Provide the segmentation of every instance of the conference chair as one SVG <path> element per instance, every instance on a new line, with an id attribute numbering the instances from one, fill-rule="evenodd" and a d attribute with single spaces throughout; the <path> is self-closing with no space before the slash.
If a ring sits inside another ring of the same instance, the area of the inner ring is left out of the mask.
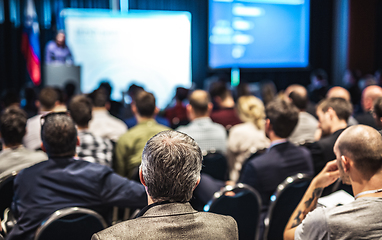
<path id="1" fill-rule="evenodd" d="M 239 183 L 234 186 L 227 186 L 222 190 L 215 193 L 213 199 L 204 207 L 204 211 L 212 212 L 214 213 L 232 216 L 236 221 L 238 225 L 239 235 L 239 240 L 257 240 L 258 236 L 260 219 L 261 207 L 261 199 L 259 193 L 254 189 L 247 185 Z"/>
<path id="2" fill-rule="evenodd" d="M 312 179 L 309 175 L 300 173 L 293 176 L 286 178 L 282 183 L 278 185 L 276 192 L 271 196 L 269 209 L 264 222 L 264 240 L 283 240 L 283 235 L 284 229 L 290 217 L 297 206 L 301 200 L 309 185 Z"/>
<path id="3" fill-rule="evenodd" d="M 228 179 L 228 169 L 227 160 L 224 154 L 218 151 L 210 150 L 211 151 L 207 151 L 203 152 L 203 162 L 202 173 L 208 174 L 209 175 L 215 179 L 225 181 Z"/>
<path id="4" fill-rule="evenodd" d="M 0 181 L 0 219 L 2 219 L 1 224 L 3 232 L 6 234 L 12 229 L 16 221 L 15 220 L 12 213 L 11 214 L 10 209 L 14 194 L 13 190 L 14 180 L 16 176 L 18 173 L 18 171 L 13 171 L 12 173 L 8 175 L 1 178 Z"/>
<path id="5" fill-rule="evenodd" d="M 99 214 L 92 210 L 83 208 L 75 207 L 71 207 L 60 210 L 57 210 L 44 221 L 42 222 L 41 226 L 37 229 L 34 240 L 69 240 L 86 240 L 90 239 L 93 234 L 102 230 L 108 226 L 105 221 Z"/>

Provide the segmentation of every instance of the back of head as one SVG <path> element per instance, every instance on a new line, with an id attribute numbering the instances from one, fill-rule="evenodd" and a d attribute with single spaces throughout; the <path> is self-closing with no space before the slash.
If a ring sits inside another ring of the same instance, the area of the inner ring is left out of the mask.
<path id="1" fill-rule="evenodd" d="M 289 94 L 288 98 L 289 97 L 294 105 L 301 111 L 305 110 L 307 108 L 308 100 L 308 96 L 305 90 L 305 94 L 302 94 L 298 91 L 293 91 Z"/>
<path id="2" fill-rule="evenodd" d="M 379 97 L 382 97 L 382 89 L 381 87 L 376 85 L 372 85 L 365 88 L 362 93 L 362 105 L 364 109 L 364 111 L 370 111 L 373 105 L 375 100 Z"/>
<path id="3" fill-rule="evenodd" d="M 72 98 L 70 102 L 69 107 L 70 114 L 75 123 L 80 127 L 83 127 L 87 126 L 92 117 L 92 104 L 90 99 L 84 95 L 80 95 Z"/>
<path id="4" fill-rule="evenodd" d="M 41 138 L 46 152 L 49 157 L 72 157 L 75 155 L 77 140 L 77 131 L 74 123 L 72 119 L 66 113 L 62 112 L 53 112 L 55 113 L 50 113 L 42 117 L 43 124 L 41 130 Z"/>
<path id="5" fill-rule="evenodd" d="M 156 103 L 155 98 L 153 94 L 145 91 L 140 91 L 136 96 L 135 103 L 138 112 L 140 116 L 145 117 L 151 118 L 154 115 L 156 107 Z"/>
<path id="6" fill-rule="evenodd" d="M 293 104 L 281 99 L 275 99 L 269 103 L 266 107 L 266 118 L 269 119 L 271 124 L 272 124 L 272 128 L 274 132 L 278 137 L 285 138 L 289 137 L 298 123 L 298 119 L 299 111 Z"/>
<path id="7" fill-rule="evenodd" d="M 61 88 L 57 87 L 54 87 L 55 91 L 56 91 L 58 96 L 58 100 L 60 104 L 64 103 L 64 92 Z"/>
<path id="8" fill-rule="evenodd" d="M 13 89 L 9 89 L 11 90 L 6 90 L 3 94 L 1 99 L 3 104 L 4 104 L 4 107 L 9 107 L 15 105 L 15 106 L 19 106 L 20 104 L 20 99 L 18 91 L 17 91 Z"/>
<path id="9" fill-rule="evenodd" d="M 382 97 L 377 98 L 374 102 L 374 106 L 373 109 L 375 114 L 378 119 L 382 118 Z"/>
<path id="10" fill-rule="evenodd" d="M 327 93 L 326 98 L 342 98 L 350 102 L 351 101 L 351 97 L 349 92 L 348 90 L 344 88 L 339 86 L 334 86 L 336 87 L 332 87 Z"/>
<path id="11" fill-rule="evenodd" d="M 218 97 L 222 100 L 224 100 L 228 97 L 231 96 L 230 90 L 227 88 L 226 83 L 221 81 L 216 81 L 218 82 L 214 82 L 210 85 L 209 92 L 209 93 L 212 99 Z"/>
<path id="12" fill-rule="evenodd" d="M 351 115 L 353 110 L 352 105 L 350 102 L 342 98 L 330 98 L 322 100 L 319 104 L 318 103 L 317 109 L 321 109 L 324 113 L 328 111 L 329 108 L 332 108 L 340 120 L 348 121 L 348 119 Z"/>
<path id="13" fill-rule="evenodd" d="M 45 87 L 47 88 L 44 88 L 40 91 L 38 99 L 43 109 L 48 111 L 53 110 L 57 101 L 59 101 L 59 96 L 57 92 L 54 88 L 50 87 Z"/>
<path id="14" fill-rule="evenodd" d="M 208 106 L 210 102 L 209 94 L 206 91 L 202 90 L 196 90 L 192 92 L 189 98 L 189 103 L 192 107 L 193 111 L 194 111 L 196 116 L 203 116 L 207 114 L 208 112 Z"/>
<path id="15" fill-rule="evenodd" d="M 10 107 L 5 109 L 0 118 L 0 130 L 3 141 L 6 146 L 14 146 L 18 145 L 22 143 L 22 139 L 26 132 L 27 114 L 23 110 L 18 107 Z"/>
<path id="16" fill-rule="evenodd" d="M 142 162 L 141 166 L 143 177 L 147 187 L 147 192 L 154 201 L 186 202 L 190 200 L 194 189 L 200 176 L 202 164 L 202 154 L 200 148 L 192 138 L 185 134 L 175 131 L 163 131 L 154 136 L 147 142 L 142 155 Z"/>
<path id="17" fill-rule="evenodd" d="M 179 87 L 176 89 L 176 93 L 175 98 L 179 101 L 185 101 L 183 100 L 187 99 L 188 95 L 188 91 L 189 93 L 188 89 L 181 87 Z"/>
<path id="18" fill-rule="evenodd" d="M 382 165 L 382 136 L 378 131 L 371 127 L 364 125 L 356 125 L 348 128 L 339 136 L 335 145 L 338 149 L 340 154 L 350 158 L 350 159 L 354 161 L 355 167 L 363 174 L 365 178 L 369 178 L 379 171 L 381 171 Z"/>
<path id="19" fill-rule="evenodd" d="M 238 99 L 237 105 L 237 109 L 239 117 L 243 122 L 251 122 L 255 124 L 258 129 L 263 129 L 264 125 L 265 111 L 263 103 L 260 99 L 254 96 L 243 96 Z"/>
<path id="20" fill-rule="evenodd" d="M 107 91 L 103 88 L 100 88 L 93 91 L 93 92 L 88 95 L 91 100 L 94 107 L 105 107 L 106 103 L 107 103 L 108 99 Z"/>
<path id="21" fill-rule="evenodd" d="M 137 94 L 139 92 L 144 90 L 144 88 L 135 84 L 133 84 L 129 87 L 128 91 L 128 95 L 132 98 L 131 99 L 134 101 Z"/>

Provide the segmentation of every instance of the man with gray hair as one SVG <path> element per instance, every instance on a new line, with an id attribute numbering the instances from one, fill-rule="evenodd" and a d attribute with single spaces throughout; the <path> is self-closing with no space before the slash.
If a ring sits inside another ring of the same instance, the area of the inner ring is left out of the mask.
<path id="1" fill-rule="evenodd" d="M 200 148 L 192 138 L 185 134 L 175 131 L 161 131 L 147 142 L 142 155 L 142 162 L 139 172 L 140 180 L 145 187 L 148 198 L 148 206 L 142 209 L 136 219 L 127 221 L 113 226 L 94 235 L 91 240 L 112 239 L 238 239 L 238 230 L 236 222 L 232 217 L 219 215 L 211 213 L 199 212 L 195 211 L 188 202 L 191 199 L 193 191 L 200 181 L 200 173 L 202 165 L 202 154 Z"/>

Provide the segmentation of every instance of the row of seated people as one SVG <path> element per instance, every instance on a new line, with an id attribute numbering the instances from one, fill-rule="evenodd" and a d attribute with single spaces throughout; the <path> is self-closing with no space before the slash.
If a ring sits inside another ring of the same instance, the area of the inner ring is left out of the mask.
<path id="1" fill-rule="evenodd" d="M 156 133 L 169 128 L 155 129 L 159 125 L 152 119 L 155 112 L 155 99 L 152 94 L 142 91 L 142 93 L 137 95 L 137 99 L 133 107 L 134 111 L 139 113 L 137 118 L 139 123 L 146 122 L 140 130 L 132 131 L 140 128 L 133 128 L 117 140 L 116 151 L 116 165 L 123 165 L 120 175 L 132 177 L 140 163 L 140 159 L 136 163 L 126 164 L 126 160 L 131 154 L 130 147 L 137 143 L 128 144 L 136 136 L 145 136 L 146 132 L 148 136 L 146 140 L 140 139 L 143 148 L 149 138 Z M 225 128 L 213 123 L 208 117 L 212 107 L 207 93 L 203 91 L 199 90 L 193 92 L 190 97 L 189 113 L 191 121 L 190 126 L 177 128 L 179 131 L 184 132 L 193 137 L 202 149 L 211 149 L 211 145 L 216 144 L 215 150 L 219 147 L 223 147 L 223 152 L 226 145 L 219 140 L 213 137 L 217 133 L 226 136 Z M 268 105 L 264 115 L 267 119 L 265 122 L 265 128 L 260 125 L 261 121 L 257 121 L 257 130 L 262 133 L 259 138 L 264 137 L 265 144 L 269 144 L 269 140 L 265 139 L 265 132 L 270 139 L 271 147 L 267 154 L 277 147 L 277 145 L 284 145 L 285 139 L 294 131 L 300 116 L 299 111 L 291 104 L 286 101 L 277 100 Z M 322 134 L 332 134 L 322 139 L 327 139 L 339 130 L 346 128 L 348 118 L 351 114 L 351 106 L 346 100 L 339 98 L 330 98 L 325 102 L 320 103 L 317 113 L 319 117 Z M 91 119 L 91 102 L 85 96 L 80 96 L 73 99 L 73 106 L 68 106 L 72 116 L 77 125 L 79 133 L 88 127 L 86 123 Z M 330 149 L 331 153 L 336 137 L 330 148 L 322 148 L 323 144 L 318 142 L 310 147 L 312 157 L 309 153 L 304 155 L 305 164 L 309 165 L 309 158 L 316 156 L 319 161 L 313 161 L 310 164 L 315 166 L 315 173 L 319 172 L 328 160 L 323 159 L 326 153 L 324 151 Z M 298 100 L 297 90 L 288 95 L 293 102 Z M 262 187 L 268 188 L 268 181 L 256 187 L 255 184 L 250 184 L 260 191 Z M 254 173 L 248 174 L 251 178 L 263 172 L 258 170 Z M 292 170 L 283 178 L 275 184 L 274 190 L 278 184 L 293 172 Z M 308 167 L 305 170 L 313 176 L 312 168 Z M 11 149 L 21 144 L 19 143 L 9 145 Z M 245 176 L 247 167 L 245 167 L 240 175 Z M 249 134 L 238 139 L 245 141 Z M 211 125 L 203 128 L 203 121 Z M 122 162 L 118 163 L 118 153 L 121 156 Z M 103 155 L 111 155 L 104 152 L 100 157 L 94 159 L 101 159 Z M 281 128 L 284 133 L 275 134 L 275 131 L 280 131 Z M 294 146 L 290 145 L 285 149 L 292 150 Z M 269 177 L 274 177 L 276 174 L 264 174 Z M 41 130 L 41 115 L 38 123 Z M 205 136 L 210 136 L 210 140 L 205 141 Z M 246 148 L 247 154 L 254 151 Z M 152 129 L 154 125 L 154 133 L 147 130 Z M 289 129 L 283 130 L 284 124 Z M 137 150 L 139 153 L 139 159 L 142 150 Z M 76 110 L 79 117 L 76 120 Z M 329 160 L 336 158 L 330 156 Z M 285 154 L 293 156 L 297 154 Z M 232 128 L 230 134 L 233 132 L 234 128 Z M 145 103 L 140 106 L 140 102 Z M 286 113 L 281 112 L 286 109 Z M 279 115 L 286 118 L 282 119 Z M 302 151 L 303 148 L 297 148 Z M 280 163 L 274 163 L 282 166 Z M 300 170 L 296 172 L 305 172 Z M 267 202 L 267 196 L 264 201 Z M 212 126 L 216 126 L 215 130 Z M 277 126 L 278 130 L 273 126 Z M 250 162 L 246 165 L 250 166 Z M 246 180 L 239 179 L 244 182 Z M 296 164 L 300 167 L 301 164 Z M 145 104 L 148 102 L 152 104 Z M 289 116 L 292 120 L 288 119 Z"/>

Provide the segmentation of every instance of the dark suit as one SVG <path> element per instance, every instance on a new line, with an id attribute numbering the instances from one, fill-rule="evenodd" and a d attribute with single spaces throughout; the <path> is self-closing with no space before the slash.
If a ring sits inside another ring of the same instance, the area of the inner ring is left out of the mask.
<path id="1" fill-rule="evenodd" d="M 285 142 L 272 146 L 266 153 L 249 160 L 245 165 L 240 178 L 240 182 L 250 185 L 260 193 L 263 206 L 263 212 L 267 211 L 269 204 L 271 195 L 275 192 L 278 185 L 284 181 L 288 177 L 300 173 L 304 173 L 313 175 L 313 166 L 311 157 L 309 151 L 303 147 L 298 147 L 289 142 Z"/>
<path id="2" fill-rule="evenodd" d="M 51 159 L 37 164 L 20 172 L 15 180 L 14 187 L 15 194 L 12 209 L 18 222 L 8 236 L 7 239 L 33 240 L 34 234 L 41 222 L 56 210 L 68 207 L 81 207 L 93 209 L 105 216 L 112 206 L 131 207 L 142 207 L 147 205 L 147 197 L 143 185 L 134 182 L 120 176 L 115 173 L 109 168 L 105 166 L 71 158 L 60 158 L 56 159 Z"/>
<path id="3" fill-rule="evenodd" d="M 359 124 L 363 124 L 374 128 L 378 130 L 382 129 L 381 128 L 377 126 L 376 122 L 371 112 L 365 112 L 367 113 L 362 113 L 358 115 L 355 116 L 355 118 L 358 122 Z"/>
<path id="4" fill-rule="evenodd" d="M 203 212 L 198 212 L 193 209 L 189 203 L 166 203 L 162 204 L 153 204 L 144 209 L 143 215 L 135 219 L 126 221 L 113 226 L 93 235 L 92 240 L 107 240 L 140 239 L 150 240 L 151 239 L 164 239 L 168 240 L 175 239 L 238 239 L 238 230 L 236 222 L 232 217 Z"/>
<path id="5" fill-rule="evenodd" d="M 328 162 L 337 158 L 336 157 L 333 151 L 333 148 L 336 141 L 339 136 L 345 129 L 341 129 L 328 136 L 324 137 L 318 141 L 307 146 L 311 153 L 313 161 L 315 174 L 316 175 L 323 169 L 327 162 Z"/>

